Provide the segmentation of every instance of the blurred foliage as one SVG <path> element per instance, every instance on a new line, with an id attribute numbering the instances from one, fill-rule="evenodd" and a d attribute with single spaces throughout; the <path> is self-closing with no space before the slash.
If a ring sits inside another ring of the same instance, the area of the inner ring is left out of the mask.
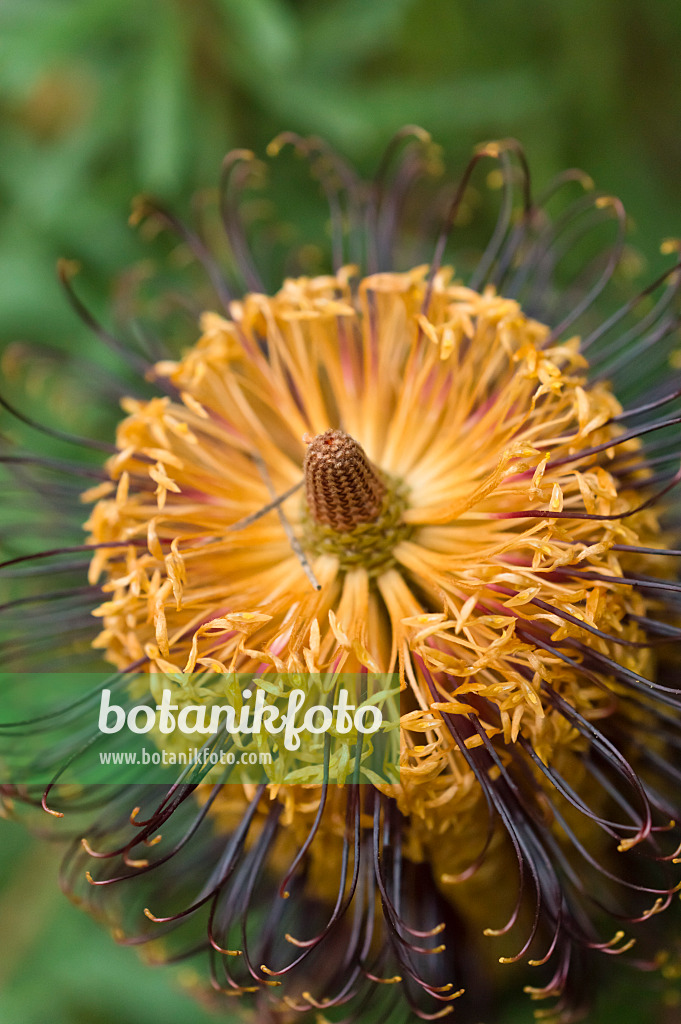
<path id="1" fill-rule="evenodd" d="M 514 135 L 524 143 L 538 183 L 568 164 L 580 165 L 605 189 L 621 195 L 639 227 L 635 239 L 646 252 L 674 227 L 674 190 L 681 173 L 681 94 L 677 54 L 681 46 L 681 6 L 664 0 L 648 7 L 640 0 L 572 0 L 559 4 L 493 0 L 246 0 L 1 0 L 0 19 L 0 338 L 19 332 L 66 348 L 77 327 L 57 296 L 53 268 L 57 255 L 81 258 L 102 295 L 111 276 L 140 251 L 125 221 L 132 195 L 151 191 L 181 209 L 195 188 L 215 183 L 223 153 L 237 145 L 260 152 L 281 129 L 319 134 L 370 171 L 391 132 L 408 121 L 424 125 L 444 147 L 449 166 L 458 167 L 473 145 L 490 137 Z M 302 198 L 291 195 L 291 217 Z"/>
<path id="2" fill-rule="evenodd" d="M 48 1011 L 51 1024 L 196 1024 L 212 1024 L 216 1018 L 201 1010 L 190 996 L 180 991 L 182 980 L 191 981 L 186 968 L 173 971 L 174 986 L 165 971 L 153 970 L 142 962 L 134 950 L 116 946 L 108 933 L 68 903 L 57 885 L 57 853 L 48 845 L 34 842 L 19 826 L 5 824 L 2 829 L 3 842 L 0 851 L 0 876 L 6 881 L 0 899 L 4 938 L 0 950 L 0 1020 L 5 1024 L 44 1024 Z"/>
<path id="3" fill-rule="evenodd" d="M 237 145 L 262 154 L 268 141 L 283 129 L 320 134 L 369 173 L 389 136 L 405 122 L 421 123 L 442 145 L 448 166 L 456 170 L 477 142 L 510 134 L 522 140 L 539 186 L 566 165 L 581 165 L 603 188 L 621 196 L 634 222 L 633 242 L 655 268 L 658 240 L 681 229 L 681 82 L 681 5 L 670 0 L 563 0 L 371 0 L 19 0 L 0 0 L 0 346 L 6 348 L 5 370 L 22 362 L 23 342 L 41 342 L 55 351 L 57 360 L 77 362 L 81 378 L 107 361 L 58 293 L 54 263 L 62 255 L 81 260 L 94 307 L 105 310 L 115 276 L 143 255 L 143 247 L 126 222 L 131 197 L 149 191 L 183 212 L 195 190 L 215 184 L 224 152 Z M 116 950 L 108 937 L 65 905 L 54 884 L 54 857 L 6 825 L 0 869 L 6 882 L 0 901 L 3 918 L 1 1021 L 16 1024 L 41 1022 L 48 1004 L 56 1022 L 115 1024 L 201 1024 L 207 1017 L 177 996 L 164 975 L 143 970 L 130 950 Z M 646 1009 L 636 1010 L 636 993 L 648 989 L 621 977 L 604 995 L 591 1024 L 648 1019 Z M 64 379 L 53 401 L 63 425 L 85 431 L 78 388 Z M 50 356 L 28 356 L 33 390 L 40 397 L 55 368 Z M 305 193 L 282 182 L 280 199 L 291 221 L 305 220 Z M 525 1002 L 504 1019 L 527 1022 L 531 1011 Z"/>

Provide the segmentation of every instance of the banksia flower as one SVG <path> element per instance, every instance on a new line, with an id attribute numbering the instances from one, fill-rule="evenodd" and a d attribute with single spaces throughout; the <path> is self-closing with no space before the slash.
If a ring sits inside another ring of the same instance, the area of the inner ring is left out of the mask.
<path id="1" fill-rule="evenodd" d="M 288 277 L 270 294 L 259 279 L 239 216 L 239 197 L 254 159 L 241 151 L 227 157 L 219 204 L 231 248 L 225 270 L 202 237 L 147 200 L 136 217 L 172 229 L 204 268 L 216 295 L 202 303 L 198 332 L 179 355 L 128 356 L 159 393 L 124 397 L 115 445 L 99 468 L 12 455 L 22 474 L 92 474 L 87 541 L 9 557 L 2 570 L 22 588 L 44 564 L 87 575 L 88 584 L 14 597 L 4 664 L 25 671 L 42 648 L 100 655 L 115 669 L 108 686 L 123 702 L 131 671 L 135 699 L 160 700 L 159 679 L 173 679 L 176 705 L 224 703 L 236 671 L 262 679 L 395 672 L 401 685 L 399 782 L 307 782 L 285 772 L 256 786 L 183 772 L 170 787 L 123 785 L 92 818 L 93 794 L 52 783 L 41 797 L 22 785 L 6 786 L 7 801 L 32 800 L 76 823 L 63 886 L 111 924 L 119 941 L 147 945 L 157 959 L 191 958 L 217 999 L 234 994 L 256 1005 L 264 1020 L 422 1018 L 485 1013 L 488 991 L 507 976 L 535 999 L 553 999 L 544 1015 L 567 1022 L 587 1004 L 594 965 L 615 954 L 651 970 L 659 960 L 653 916 L 668 908 L 681 881 L 677 748 L 681 737 L 681 692 L 673 676 L 680 624 L 672 488 L 677 482 L 679 385 L 668 381 L 678 323 L 679 264 L 618 307 L 611 302 L 624 249 L 625 215 L 618 200 L 595 193 L 585 176 L 569 171 L 534 199 L 522 150 L 510 141 L 480 148 L 457 186 L 426 207 L 420 181 L 438 161 L 425 132 L 406 129 L 391 143 L 375 181 L 366 183 L 318 140 L 281 137 L 307 159 L 329 202 L 333 256 L 325 274 Z M 500 212 L 485 249 L 456 251 L 458 223 L 476 197 L 473 172 L 483 160 L 497 163 L 490 182 L 501 186 Z M 93 724 L 98 690 L 60 711 L 61 721 L 81 723 L 59 756 L 76 756 Z M 83 308 L 62 268 L 71 301 L 105 342 L 125 348 Z M 596 241 L 571 279 L 564 258 L 592 236 Z M 23 622 L 26 601 L 38 602 L 37 628 Z M 159 747 L 178 750 L 176 739 L 153 733 Z M 648 391 L 632 398 L 631 369 Z M 231 285 L 234 271 L 242 271 L 245 289 Z"/>

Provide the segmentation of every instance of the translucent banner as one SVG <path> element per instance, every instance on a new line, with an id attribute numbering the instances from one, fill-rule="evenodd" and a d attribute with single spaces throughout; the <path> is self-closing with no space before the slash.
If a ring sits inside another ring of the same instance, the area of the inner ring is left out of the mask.
<path id="1" fill-rule="evenodd" d="M 361 673 L 198 673 L 185 675 L 157 673 L 74 674 L 62 673 L 0 673 L 0 782 L 15 786 L 117 784 L 213 783 L 301 785 L 359 783 L 385 784 L 399 782 L 399 677 L 393 674 Z"/>

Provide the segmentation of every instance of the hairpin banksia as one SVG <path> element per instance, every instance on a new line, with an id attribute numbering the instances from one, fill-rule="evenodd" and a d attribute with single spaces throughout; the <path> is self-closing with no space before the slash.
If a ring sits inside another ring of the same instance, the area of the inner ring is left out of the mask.
<path id="1" fill-rule="evenodd" d="M 285 134 L 270 151 L 289 145 L 306 158 L 328 201 L 332 245 L 326 274 L 289 276 L 274 290 L 263 286 L 238 211 L 255 160 L 243 150 L 226 157 L 219 205 L 230 248 L 223 268 L 204 238 L 147 200 L 137 216 L 172 229 L 205 271 L 215 295 L 202 303 L 198 334 L 179 355 L 127 355 L 158 393 L 125 398 L 114 447 L 100 468 L 29 455 L 9 456 L 26 485 L 60 474 L 95 477 L 86 540 L 10 557 L 1 568 L 19 590 L 9 605 L 5 665 L 20 669 L 95 652 L 114 668 L 112 688 L 134 669 L 154 699 L 158 672 L 187 682 L 177 701 L 218 700 L 233 672 L 400 674 L 400 783 L 227 785 L 180 776 L 171 787 L 122 787 L 92 816 L 93 794 L 50 787 L 42 805 L 72 817 L 77 835 L 64 864 L 64 887 L 111 924 L 121 942 L 148 945 L 158 959 L 191 958 L 216 996 L 241 995 L 266 1019 L 425 1019 L 486 1014 L 491 979 L 514 978 L 535 999 L 554 998 L 547 1016 L 567 1022 L 588 1004 L 593 967 L 615 953 L 640 966 L 656 966 L 658 932 L 645 921 L 669 907 L 681 879 L 678 867 L 681 695 L 674 674 L 680 629 L 672 488 L 678 480 L 679 385 L 668 381 L 678 329 L 679 263 L 618 307 L 611 302 L 624 249 L 625 214 L 619 201 L 595 192 L 585 176 L 570 170 L 534 198 L 522 149 L 509 140 L 478 149 L 457 185 L 427 206 L 422 181 L 438 161 L 427 133 L 408 127 L 390 144 L 375 180 L 365 183 L 320 141 Z M 455 250 L 460 213 L 477 193 L 474 172 L 482 160 L 495 162 L 500 209 L 486 248 Z M 126 350 L 86 312 L 63 271 L 71 301 L 104 341 Z M 40 589 L 57 565 L 75 579 L 74 588 Z M 64 499 L 54 485 L 44 493 L 62 518 Z M 411 228 L 438 220 L 436 238 Z M 14 785 L 6 799 L 31 799 L 31 792 Z"/>

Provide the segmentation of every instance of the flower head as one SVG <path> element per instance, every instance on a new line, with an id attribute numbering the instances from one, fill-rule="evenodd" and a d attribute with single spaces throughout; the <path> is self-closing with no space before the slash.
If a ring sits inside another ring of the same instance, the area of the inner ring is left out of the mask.
<path id="1" fill-rule="evenodd" d="M 675 750 L 681 724 L 681 691 L 667 678 L 679 629 L 668 492 L 677 481 L 673 405 L 681 392 L 656 386 L 642 405 L 621 406 L 622 371 L 644 353 L 667 360 L 677 325 L 678 266 L 603 320 L 593 311 L 622 255 L 624 216 L 619 202 L 587 191 L 550 217 L 550 201 L 584 179 L 570 172 L 534 201 L 522 153 L 513 142 L 486 146 L 475 155 L 444 211 L 442 229 L 427 260 L 401 270 L 392 264 L 415 182 L 434 162 L 424 132 L 404 130 L 369 187 L 318 141 L 284 137 L 308 158 L 330 202 L 334 265 L 326 275 L 290 277 L 271 295 L 259 286 L 231 189 L 250 155 L 228 156 L 221 207 L 235 262 L 243 269 L 247 293 L 236 299 L 201 238 L 148 202 L 137 213 L 173 227 L 207 270 L 220 305 L 201 312 L 199 337 L 177 357 L 158 360 L 144 371 L 162 394 L 125 400 L 114 449 L 89 492 L 87 609 L 101 626 L 91 644 L 120 674 L 139 668 L 153 698 L 162 678 L 177 679 L 177 704 L 222 703 L 235 672 L 281 675 L 397 673 L 401 691 L 400 783 L 305 785 L 283 773 L 256 787 L 180 777 L 171 790 L 121 790 L 66 860 L 65 885 L 79 893 L 86 860 L 90 902 L 113 921 L 121 940 L 163 945 L 165 957 L 209 955 L 211 987 L 220 994 L 242 994 L 282 1021 L 317 1010 L 348 1020 L 398 1007 L 424 1020 L 448 1014 L 458 998 L 479 1010 L 476 973 L 464 951 L 470 943 L 505 963 L 529 963 L 540 980 L 528 987 L 533 998 L 556 996 L 554 1016 L 566 1021 L 584 1001 L 581 983 L 588 958 L 630 950 L 638 923 L 668 907 L 679 881 Z M 447 245 L 481 159 L 497 160 L 503 191 L 497 226 L 470 274 L 445 263 Z M 614 223 L 616 241 L 598 249 L 574 281 L 562 281 L 560 259 L 572 241 Z M 362 264 L 346 262 L 346 243 L 356 246 Z"/>

